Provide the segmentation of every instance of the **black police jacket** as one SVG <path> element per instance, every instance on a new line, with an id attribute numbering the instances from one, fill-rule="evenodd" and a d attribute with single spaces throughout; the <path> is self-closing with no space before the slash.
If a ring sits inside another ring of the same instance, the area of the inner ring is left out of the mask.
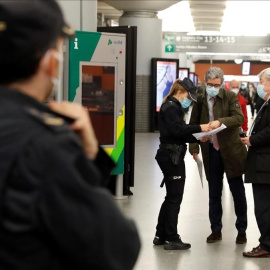
<path id="1" fill-rule="evenodd" d="M 137 231 L 133 222 L 127 219 L 122 215 L 109 192 L 102 187 L 103 177 L 97 165 L 85 156 L 79 139 L 69 128 L 67 121 L 71 120 L 50 111 L 46 106 L 31 98 L 16 91 L 0 87 L 0 269 L 4 270 L 13 269 L 25 270 L 104 269 L 123 270 L 132 269 L 137 258 L 140 247 L 140 243 Z M 104 168 L 111 162 L 106 161 Z"/>
<path id="2" fill-rule="evenodd" d="M 159 118 L 160 138 L 160 142 L 163 143 L 182 145 L 186 143 L 195 142 L 197 141 L 192 134 L 194 133 L 201 132 L 201 127 L 198 125 L 187 125 L 184 120 L 184 113 L 182 108 L 179 102 L 176 98 L 169 96 L 166 101 L 162 105 L 160 109 Z"/>
<path id="3" fill-rule="evenodd" d="M 255 121 L 250 138 L 251 145 L 248 149 L 248 153 L 245 166 L 245 183 L 266 184 L 270 184 L 270 165 L 269 167 L 270 161 L 270 103 L 268 100 L 263 106 L 260 111 L 257 115 L 254 121 Z"/>

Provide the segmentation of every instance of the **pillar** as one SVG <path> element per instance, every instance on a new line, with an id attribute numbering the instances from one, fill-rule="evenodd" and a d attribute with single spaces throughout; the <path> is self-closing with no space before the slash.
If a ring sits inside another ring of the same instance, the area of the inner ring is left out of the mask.
<path id="1" fill-rule="evenodd" d="M 90 0 L 92 1 L 86 0 L 57 0 L 64 13 L 65 18 L 68 23 L 76 30 L 87 31 L 95 32 L 97 28 L 97 0 Z"/>
<path id="2" fill-rule="evenodd" d="M 150 132 L 150 119 L 151 97 L 150 79 L 151 71 L 151 58 L 157 58 L 161 57 L 162 53 L 162 20 L 157 18 L 157 12 L 153 11 L 125 11 L 119 21 L 119 25 L 124 26 L 130 25 L 131 26 L 137 26 L 137 61 L 136 84 L 136 117 L 135 132 Z"/>

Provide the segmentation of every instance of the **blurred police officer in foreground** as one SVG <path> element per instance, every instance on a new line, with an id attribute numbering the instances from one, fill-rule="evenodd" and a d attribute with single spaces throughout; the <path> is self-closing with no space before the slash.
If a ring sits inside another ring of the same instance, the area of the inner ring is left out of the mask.
<path id="1" fill-rule="evenodd" d="M 74 31 L 65 24 L 59 7 L 54 0 L 32 1 L 0 1 L 0 205 L 0 269 L 40 270 L 69 269 L 109 269 L 122 270 L 132 269 L 137 258 L 140 246 L 138 235 L 134 223 L 124 217 L 116 206 L 110 194 L 103 187 L 105 174 L 110 172 L 113 167 L 110 160 L 98 146 L 87 112 L 80 105 L 68 103 L 50 103 L 48 107 L 43 104 L 51 94 L 58 82 L 63 58 L 62 48 L 64 37 L 73 37 Z M 102 174 L 98 168 L 103 167 Z"/>

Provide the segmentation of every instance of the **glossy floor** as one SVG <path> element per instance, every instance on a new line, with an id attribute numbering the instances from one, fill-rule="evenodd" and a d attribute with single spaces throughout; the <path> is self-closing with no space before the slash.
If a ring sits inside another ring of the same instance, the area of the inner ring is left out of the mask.
<path id="1" fill-rule="evenodd" d="M 165 188 L 160 188 L 159 186 L 162 179 L 162 174 L 154 158 L 159 142 L 159 133 L 136 133 L 135 173 L 135 186 L 131 189 L 134 195 L 124 199 L 116 201 L 125 214 L 135 220 L 140 234 L 142 245 L 139 257 L 135 266 L 135 270 L 221 270 L 270 270 L 270 258 L 254 259 L 246 258 L 242 256 L 242 252 L 249 250 L 258 245 L 259 233 L 254 215 L 254 205 L 253 201 L 252 188 L 250 184 L 245 185 L 247 198 L 248 210 L 248 225 L 247 234 L 248 240 L 246 244 L 238 245 L 235 242 L 237 232 L 235 228 L 235 217 L 233 200 L 227 182 L 226 177 L 224 177 L 223 199 L 223 239 L 217 243 L 211 244 L 206 244 L 206 238 L 210 233 L 210 229 L 208 217 L 208 187 L 205 178 L 202 187 L 198 172 L 197 166 L 188 152 L 186 156 L 186 173 L 187 175 L 184 196 L 179 216 L 178 229 L 183 241 L 191 243 L 191 249 L 186 251 L 165 251 L 162 246 L 153 246 L 152 242 L 155 232 L 155 228 L 160 207 L 165 195 Z"/>

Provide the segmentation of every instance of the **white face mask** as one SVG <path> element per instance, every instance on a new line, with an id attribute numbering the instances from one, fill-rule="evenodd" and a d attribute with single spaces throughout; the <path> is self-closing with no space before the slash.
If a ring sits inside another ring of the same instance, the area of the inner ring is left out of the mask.
<path id="1" fill-rule="evenodd" d="M 234 88 L 230 91 L 232 91 L 237 95 L 239 93 L 239 89 L 238 88 Z"/>
<path id="2" fill-rule="evenodd" d="M 58 61 L 58 77 L 54 77 L 50 78 L 53 85 L 53 87 L 49 99 L 56 97 L 60 95 L 61 87 L 61 83 L 63 79 L 63 64 L 64 66 L 63 60 L 63 56 L 60 52 L 56 52 L 58 53 L 55 53 L 55 56 Z"/>
<path id="3" fill-rule="evenodd" d="M 47 100 L 51 100 L 58 96 L 59 96 L 61 89 L 60 90 L 62 79 L 63 81 L 63 55 L 59 52 L 55 52 L 54 55 L 55 57 L 58 61 L 58 76 L 56 77 L 51 77 L 50 80 L 52 82 L 53 86 L 51 90 L 50 94 Z M 48 60 L 51 53 L 51 50 L 50 50 L 46 53 L 48 53 Z"/>

